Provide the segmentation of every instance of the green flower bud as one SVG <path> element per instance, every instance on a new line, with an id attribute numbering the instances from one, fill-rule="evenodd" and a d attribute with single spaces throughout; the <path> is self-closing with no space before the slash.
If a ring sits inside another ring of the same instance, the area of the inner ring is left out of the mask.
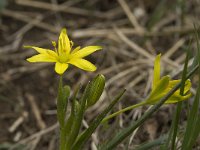
<path id="1" fill-rule="evenodd" d="M 99 99 L 103 92 L 105 85 L 105 77 L 101 74 L 99 75 L 98 75 L 93 79 L 91 83 L 91 87 L 89 92 L 87 100 L 87 104 L 86 106 L 87 108 L 95 104 Z"/>

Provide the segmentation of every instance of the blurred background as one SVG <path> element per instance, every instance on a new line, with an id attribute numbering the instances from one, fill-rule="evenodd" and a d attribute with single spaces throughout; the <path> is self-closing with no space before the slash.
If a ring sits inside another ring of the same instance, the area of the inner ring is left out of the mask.
<path id="1" fill-rule="evenodd" d="M 154 59 L 157 54 L 162 53 L 162 74 L 168 74 L 175 78 L 180 78 L 180 74 L 185 58 L 185 52 L 191 42 L 191 51 L 195 50 L 196 44 L 193 38 L 193 32 L 194 24 L 199 25 L 200 7 L 200 0 L 150 0 L 51 0 L 0 0 L 0 150 L 8 149 L 19 150 L 25 149 L 32 150 L 38 149 L 43 150 L 55 150 L 57 146 L 58 132 L 58 126 L 56 123 L 56 99 L 58 76 L 54 71 L 53 64 L 40 63 L 32 64 L 28 63 L 25 59 L 37 53 L 31 49 L 24 49 L 23 45 L 32 45 L 45 48 L 53 49 L 51 42 L 52 40 L 57 41 L 61 28 L 66 27 L 70 38 L 74 42 L 75 46 L 99 45 L 103 47 L 103 51 L 97 52 L 86 58 L 97 66 L 97 71 L 93 73 L 86 72 L 71 66 L 64 75 L 64 82 L 74 89 L 80 82 L 83 86 L 96 75 L 100 73 L 105 75 L 107 82 L 105 91 L 98 103 L 86 112 L 83 129 L 100 112 L 108 105 L 112 98 L 123 89 L 126 87 L 127 91 L 120 103 L 117 104 L 113 112 L 141 101 L 149 94 L 151 87 L 153 64 Z M 165 105 L 147 121 L 129 138 L 120 145 L 117 149 L 123 149 L 127 148 L 132 149 L 138 144 L 155 139 L 166 133 L 169 129 L 171 122 L 174 105 Z M 136 120 L 148 109 L 144 107 L 132 110 L 110 121 L 106 124 L 98 128 L 93 136 L 84 148 L 95 150 L 95 146 L 107 139 L 116 133 L 119 129 L 127 126 L 131 120 Z M 182 112 L 181 124 L 184 125 L 186 117 L 186 113 Z M 194 75 L 193 83 L 197 80 Z M 198 140 L 196 150 L 200 144 Z"/>

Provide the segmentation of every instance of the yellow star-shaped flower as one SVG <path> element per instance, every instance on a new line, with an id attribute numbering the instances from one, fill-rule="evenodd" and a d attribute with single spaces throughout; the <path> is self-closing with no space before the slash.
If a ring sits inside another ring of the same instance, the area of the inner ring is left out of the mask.
<path id="1" fill-rule="evenodd" d="M 128 111 L 141 106 L 148 105 L 153 105 L 159 102 L 159 100 L 163 97 L 182 80 L 178 79 L 180 80 L 171 80 L 170 76 L 168 75 L 161 77 L 160 76 L 160 60 L 161 54 L 160 54 L 156 56 L 154 63 L 154 73 L 152 85 L 152 90 L 150 93 L 150 94 L 146 100 L 139 103 L 122 109 L 104 118 L 102 122 L 106 122 L 105 121 L 118 115 L 121 113 Z M 186 80 L 184 87 L 184 93 L 183 97 L 180 93 L 180 89 L 179 89 L 170 97 L 165 101 L 165 104 L 170 104 L 175 103 L 186 100 L 192 96 L 192 93 L 190 92 L 191 84 L 190 79 Z"/>
<path id="2" fill-rule="evenodd" d="M 71 64 L 81 69 L 88 71 L 95 71 L 96 69 L 96 67 L 90 62 L 84 59 L 83 58 L 98 50 L 100 50 L 103 48 L 100 46 L 88 46 L 81 49 L 80 46 L 77 47 L 73 50 L 72 51 L 73 42 L 69 40 L 65 27 L 63 30 L 62 28 L 58 41 L 58 48 L 56 48 L 56 42 L 53 41 L 52 43 L 55 48 L 55 51 L 38 47 L 32 46 L 25 46 L 25 48 L 32 48 L 36 50 L 39 54 L 38 54 L 27 59 L 27 61 L 32 62 L 54 62 L 55 64 L 55 70 L 58 74 L 62 75 L 66 70 L 68 68 L 69 64 Z"/>
<path id="3" fill-rule="evenodd" d="M 161 68 L 160 64 L 160 60 L 161 54 L 160 54 L 156 56 L 154 63 L 154 75 L 152 85 L 152 90 L 149 96 L 145 102 L 147 104 L 154 104 L 156 103 L 165 95 L 177 84 L 182 80 L 178 79 L 180 80 L 171 80 L 169 75 L 165 76 L 164 75 L 161 79 L 160 74 L 160 68 Z M 175 103 L 186 100 L 192 96 L 191 92 L 189 92 L 191 87 L 191 83 L 189 79 L 187 80 L 186 80 L 184 88 L 184 96 L 180 95 L 180 89 L 178 90 L 165 102 L 166 104 Z"/>

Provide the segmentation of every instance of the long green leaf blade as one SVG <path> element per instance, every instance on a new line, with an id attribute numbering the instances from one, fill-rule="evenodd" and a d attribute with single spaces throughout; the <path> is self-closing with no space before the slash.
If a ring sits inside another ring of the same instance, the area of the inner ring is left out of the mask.
<path id="1" fill-rule="evenodd" d="M 172 126 L 171 128 L 172 134 L 169 134 L 173 136 L 171 138 L 169 135 L 169 139 L 171 139 L 171 150 L 175 150 L 176 144 L 175 145 L 178 129 L 178 125 L 181 112 L 182 106 L 182 102 L 180 102 L 177 104 L 176 111 L 173 122 L 172 121 Z M 191 43 L 190 43 L 188 48 L 187 51 L 184 67 L 182 74 L 181 84 L 180 91 L 180 95 L 183 96 L 185 94 L 184 91 L 185 84 L 187 72 L 187 70 L 189 58 L 190 47 Z"/>
<path id="2" fill-rule="evenodd" d="M 82 146 L 90 137 L 95 130 L 101 123 L 101 122 L 105 117 L 107 114 L 120 99 L 123 95 L 125 91 L 124 89 L 110 104 L 103 112 L 96 117 L 96 118 L 91 124 L 88 129 L 83 132 L 79 137 L 77 141 L 75 143 L 72 149 L 75 150 L 79 150 Z"/>

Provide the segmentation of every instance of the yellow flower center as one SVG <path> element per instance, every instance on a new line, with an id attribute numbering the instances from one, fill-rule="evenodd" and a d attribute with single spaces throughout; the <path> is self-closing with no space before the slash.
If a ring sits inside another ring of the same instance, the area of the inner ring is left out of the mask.
<path id="1" fill-rule="evenodd" d="M 58 61 L 62 63 L 67 63 L 69 59 L 69 56 L 65 54 L 60 54 L 58 57 Z"/>

